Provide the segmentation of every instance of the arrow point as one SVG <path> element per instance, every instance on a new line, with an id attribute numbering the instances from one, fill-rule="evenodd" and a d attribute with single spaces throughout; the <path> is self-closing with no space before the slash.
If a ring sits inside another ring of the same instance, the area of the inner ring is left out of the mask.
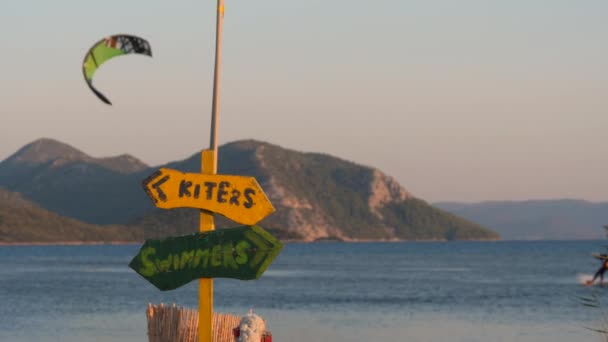
<path id="1" fill-rule="evenodd" d="M 148 177 L 142 182 L 142 186 L 146 192 L 149 198 L 156 204 L 159 200 L 163 202 L 167 202 L 167 197 L 160 186 L 169 180 L 170 176 L 168 175 L 163 175 L 165 169 L 161 168 L 152 174 Z M 154 194 L 152 190 L 156 190 L 156 195 Z"/>
<path id="2" fill-rule="evenodd" d="M 155 203 L 159 202 L 158 201 L 151 191 L 148 185 L 152 182 L 158 177 L 162 175 L 162 174 L 161 170 L 157 170 L 149 176 L 143 180 L 141 184 L 148 197 Z"/>
<path id="3" fill-rule="evenodd" d="M 255 275 L 255 279 L 258 279 L 281 251 L 283 247 L 282 243 L 268 232 L 259 226 L 251 226 L 250 228 L 253 234 L 254 235 L 245 233 L 249 240 L 255 244 L 257 249 L 263 249 L 264 253 L 266 254 L 259 262 L 257 271 Z"/>

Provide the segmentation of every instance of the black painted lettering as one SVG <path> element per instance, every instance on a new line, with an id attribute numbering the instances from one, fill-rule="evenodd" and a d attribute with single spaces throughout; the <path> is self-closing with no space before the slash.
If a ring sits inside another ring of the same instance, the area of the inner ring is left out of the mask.
<path id="1" fill-rule="evenodd" d="M 199 198 L 200 192 L 200 188 L 201 188 L 200 184 L 196 184 L 194 190 L 194 198 L 197 199 Z"/>
<path id="2" fill-rule="evenodd" d="M 161 187 L 161 185 L 165 183 L 170 178 L 169 175 L 167 175 L 163 177 L 158 181 L 152 184 L 152 186 L 157 192 L 158 196 L 161 201 L 165 202 L 167 201 L 167 197 L 165 193 L 163 191 Z"/>
<path id="3" fill-rule="evenodd" d="M 245 208 L 249 208 L 253 207 L 254 204 L 252 196 L 255 196 L 256 193 L 254 189 L 248 188 L 246 188 L 244 192 L 244 196 L 246 200 L 243 204 Z"/>
<path id="4" fill-rule="evenodd" d="M 230 187 L 230 183 L 224 181 L 219 183 L 219 186 L 217 194 L 217 202 L 220 203 L 225 203 L 228 201 L 223 197 L 229 193 L 226 190 L 226 188 Z"/>
<path id="5" fill-rule="evenodd" d="M 239 198 L 241 194 L 239 190 L 233 189 L 231 195 L 229 202 L 232 205 L 240 206 L 239 200 Z"/>
<path id="6" fill-rule="evenodd" d="M 185 196 L 187 197 L 191 197 L 190 189 L 188 189 L 192 186 L 192 182 L 186 181 L 187 180 L 183 180 L 180 182 L 179 189 L 179 197 L 181 198 Z"/>
<path id="7" fill-rule="evenodd" d="M 206 198 L 207 200 L 211 200 L 213 195 L 213 190 L 217 185 L 217 183 L 213 182 L 205 182 L 204 184 L 206 188 Z"/>

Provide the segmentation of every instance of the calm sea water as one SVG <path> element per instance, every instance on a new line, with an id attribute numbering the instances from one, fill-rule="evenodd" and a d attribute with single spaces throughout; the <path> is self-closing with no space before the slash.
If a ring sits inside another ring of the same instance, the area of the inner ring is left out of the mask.
<path id="1" fill-rule="evenodd" d="M 307 341 L 546 341 L 600 341 L 599 336 L 584 327 L 600 327 L 599 313 L 580 304 L 575 297 L 590 294 L 590 289 L 581 286 L 577 278 L 582 274 L 592 274 L 598 267 L 598 261 L 590 257 L 591 252 L 600 251 L 605 241 L 572 241 L 568 242 L 495 242 L 316 244 L 287 244 L 275 262 L 258 281 L 243 281 L 220 279 L 215 280 L 215 311 L 244 314 L 251 308 L 266 319 L 276 341 L 302 342 Z M 147 342 L 145 310 L 148 303 L 171 303 L 194 308 L 198 305 L 196 281 L 175 291 L 161 292 L 127 267 L 128 262 L 140 250 L 138 246 L 0 246 L 0 341 L 76 342 L 107 341 Z M 608 289 L 594 288 L 600 297 L 608 296 Z"/>

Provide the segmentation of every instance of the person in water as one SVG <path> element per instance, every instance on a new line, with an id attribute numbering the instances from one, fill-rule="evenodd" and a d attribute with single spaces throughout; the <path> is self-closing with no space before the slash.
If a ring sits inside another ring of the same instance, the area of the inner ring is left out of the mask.
<path id="1" fill-rule="evenodd" d="M 600 257 L 602 257 L 602 264 L 601 266 L 595 274 L 593 278 L 593 279 L 586 281 L 586 285 L 592 285 L 599 276 L 600 280 L 600 285 L 604 285 L 603 284 L 604 273 L 608 270 L 608 255 L 604 254 L 601 254 Z"/>

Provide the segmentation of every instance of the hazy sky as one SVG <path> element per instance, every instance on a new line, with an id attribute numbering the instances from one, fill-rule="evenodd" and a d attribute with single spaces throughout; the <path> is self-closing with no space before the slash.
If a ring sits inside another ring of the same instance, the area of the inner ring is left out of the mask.
<path id="1" fill-rule="evenodd" d="M 226 0 L 220 131 L 220 143 L 247 138 L 259 139 L 301 151 L 323 152 L 384 170 L 417 196 L 431 201 L 444 200 L 472 201 L 505 199 L 578 198 L 596 201 L 608 199 L 608 0 L 504 0 L 500 1 L 366 0 L 289 0 Z M 3 0 L 0 6 L 0 161 L 28 142 L 41 137 L 54 138 L 70 144 L 95 157 L 129 153 L 153 165 L 187 157 L 199 149 L 208 148 L 215 21 L 215 1 L 169 0 L 90 1 L 78 0 Z M 155 57 L 129 56 L 108 61 L 96 74 L 95 85 L 115 103 L 107 107 L 92 94 L 83 80 L 81 66 L 86 50 L 99 39 L 113 33 L 131 33 L 150 40 Z"/>

